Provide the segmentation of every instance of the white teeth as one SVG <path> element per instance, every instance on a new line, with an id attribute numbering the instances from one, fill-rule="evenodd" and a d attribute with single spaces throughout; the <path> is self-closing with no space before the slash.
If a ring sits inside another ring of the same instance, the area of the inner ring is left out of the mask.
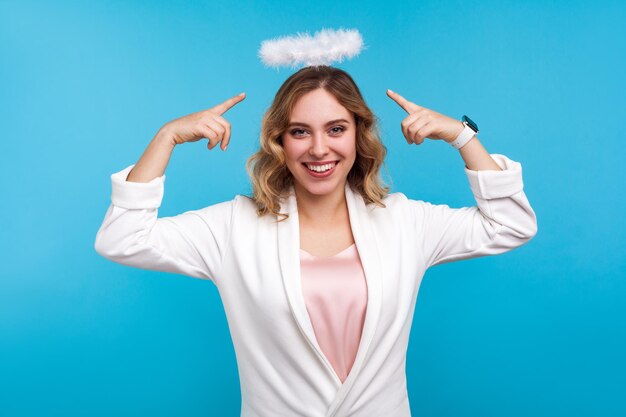
<path id="1" fill-rule="evenodd" d="M 335 163 L 332 163 L 328 164 L 319 166 L 311 165 L 307 164 L 307 167 L 311 170 L 318 172 L 323 172 L 327 171 L 332 168 L 337 164 Z"/>

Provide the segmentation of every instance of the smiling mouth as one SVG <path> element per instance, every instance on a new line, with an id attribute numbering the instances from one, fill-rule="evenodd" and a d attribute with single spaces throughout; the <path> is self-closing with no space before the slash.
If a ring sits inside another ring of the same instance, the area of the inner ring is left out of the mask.
<path id="1" fill-rule="evenodd" d="M 302 163 L 302 164 L 308 171 L 318 173 L 322 173 L 327 172 L 334 169 L 339 163 L 340 161 L 336 160 L 336 161 L 329 162 L 324 164 L 316 164 L 310 163 L 312 164 Z M 324 167 L 327 169 L 322 170 L 318 168 Z M 319 169 L 312 169 L 309 167 L 317 168 Z"/>
<path id="2" fill-rule="evenodd" d="M 325 165 L 318 162 L 307 162 L 313 165 Z M 324 164 L 334 163 L 338 163 L 340 161 L 338 160 L 332 160 L 334 161 L 329 161 Z M 305 165 L 308 163 L 306 162 L 301 163 L 304 165 Z"/>

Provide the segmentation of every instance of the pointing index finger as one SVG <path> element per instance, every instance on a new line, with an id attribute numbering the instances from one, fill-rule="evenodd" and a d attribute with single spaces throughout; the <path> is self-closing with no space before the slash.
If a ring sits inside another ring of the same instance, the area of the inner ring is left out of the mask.
<path id="1" fill-rule="evenodd" d="M 242 101 L 245 97 L 245 93 L 242 93 L 230 98 L 223 102 L 217 105 L 210 109 L 212 111 L 222 115 L 236 104 Z"/>
<path id="2" fill-rule="evenodd" d="M 410 114 L 421 108 L 421 107 L 407 100 L 399 94 L 389 89 L 387 91 L 388 96 L 392 99 L 406 111 L 406 112 Z"/>

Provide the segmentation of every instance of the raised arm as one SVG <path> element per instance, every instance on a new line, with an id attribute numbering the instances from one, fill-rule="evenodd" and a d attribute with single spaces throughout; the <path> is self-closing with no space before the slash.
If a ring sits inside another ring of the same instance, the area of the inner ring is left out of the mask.
<path id="1" fill-rule="evenodd" d="M 127 181 L 136 182 L 147 182 L 164 174 L 175 146 L 188 142 L 195 142 L 204 138 L 209 138 L 207 146 L 209 150 L 213 149 L 218 143 L 222 142 L 221 149 L 225 151 L 230 141 L 231 124 L 221 115 L 245 98 L 245 93 L 241 93 L 209 109 L 188 115 L 169 122 L 162 127 L 150 143 L 128 176 Z"/>
<path id="2" fill-rule="evenodd" d="M 522 245 L 537 233 L 537 221 L 536 216 L 523 190 L 522 168 L 520 163 L 499 154 L 489 154 L 475 135 L 458 150 L 465 163 L 464 168 L 477 204 L 471 207 L 451 208 L 446 204 L 436 205 L 419 200 L 408 200 L 410 213 L 415 222 L 422 250 L 420 254 L 427 268 L 442 263 L 502 253 Z M 420 145 L 427 138 L 445 141 L 451 145 L 465 128 L 462 122 L 413 103 L 389 89 L 387 94 L 409 114 L 400 124 L 407 143 Z"/>
<path id="3" fill-rule="evenodd" d="M 175 146 L 187 142 L 194 142 L 204 137 L 209 139 L 208 149 L 213 149 L 220 141 L 224 151 L 230 139 L 230 124 L 220 115 L 244 98 L 240 94 L 211 109 L 185 116 L 168 123 L 159 130 L 137 163 L 111 175 L 111 203 L 96 236 L 95 250 L 104 257 L 118 263 L 139 268 L 177 273 L 216 281 L 229 240 L 231 226 L 237 198 L 198 210 L 189 211 L 176 216 L 158 218 L 158 211 L 164 194 L 165 170 Z"/>

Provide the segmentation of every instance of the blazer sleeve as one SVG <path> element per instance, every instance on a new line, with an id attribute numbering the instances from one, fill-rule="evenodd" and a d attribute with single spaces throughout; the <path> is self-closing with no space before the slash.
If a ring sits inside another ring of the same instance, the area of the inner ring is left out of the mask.
<path id="1" fill-rule="evenodd" d="M 147 183 L 129 182 L 125 180 L 135 164 L 111 175 L 112 192 L 111 203 L 96 235 L 95 249 L 100 255 L 114 262 L 143 269 L 176 273 L 216 282 L 229 239 L 235 203 L 237 199 L 223 202 L 198 210 L 191 210 L 175 216 L 158 218 L 158 210 L 163 199 L 165 175 L 158 177 Z"/>
<path id="2" fill-rule="evenodd" d="M 521 164 L 501 154 L 489 154 L 503 170 L 484 170 L 476 171 L 464 168 L 477 205 L 472 207 L 452 208 L 445 204 L 437 205 L 419 200 L 409 200 L 412 212 L 418 225 L 418 230 L 422 231 L 421 239 L 426 268 L 444 263 L 473 258 L 504 253 L 522 245 L 531 239 L 537 233 L 537 221 L 536 216 L 523 190 L 522 169 Z"/>

